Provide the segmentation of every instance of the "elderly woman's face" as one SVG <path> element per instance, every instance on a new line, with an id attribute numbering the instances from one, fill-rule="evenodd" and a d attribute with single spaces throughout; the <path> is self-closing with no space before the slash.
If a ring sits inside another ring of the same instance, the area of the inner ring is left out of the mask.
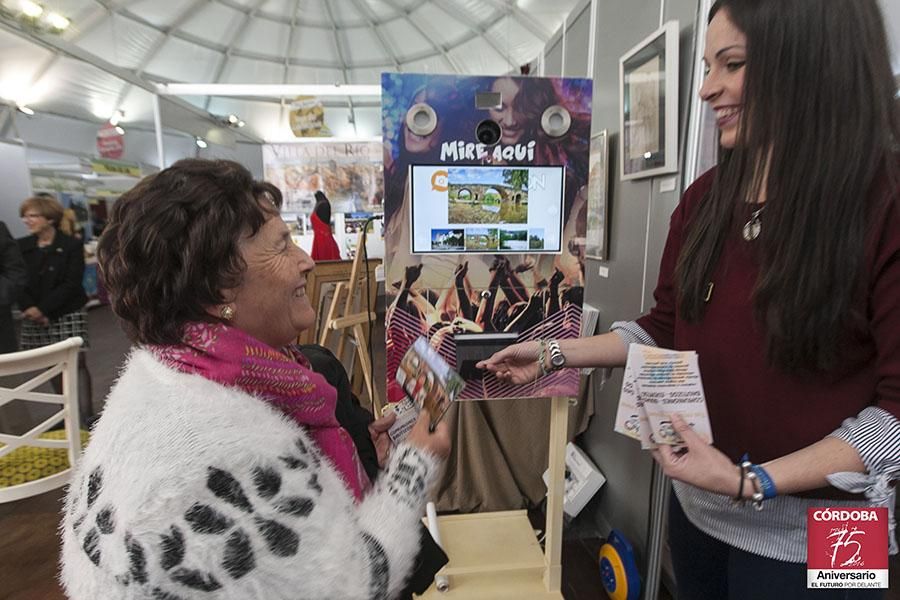
<path id="1" fill-rule="evenodd" d="M 307 295 L 306 284 L 307 276 L 315 264 L 307 253 L 293 243 L 288 227 L 278 215 L 269 218 L 256 235 L 243 240 L 241 251 L 247 266 L 241 286 L 232 292 L 235 311 L 232 325 L 273 347 L 278 348 L 291 342 L 300 332 L 314 325 L 316 315 Z"/>

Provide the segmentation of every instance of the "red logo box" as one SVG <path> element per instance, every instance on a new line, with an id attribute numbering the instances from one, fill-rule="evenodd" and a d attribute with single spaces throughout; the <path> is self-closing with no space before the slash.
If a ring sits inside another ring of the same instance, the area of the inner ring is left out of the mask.
<path id="1" fill-rule="evenodd" d="M 888 508 L 829 507 L 808 509 L 807 521 L 808 535 L 807 556 L 808 588 L 888 588 Z"/>

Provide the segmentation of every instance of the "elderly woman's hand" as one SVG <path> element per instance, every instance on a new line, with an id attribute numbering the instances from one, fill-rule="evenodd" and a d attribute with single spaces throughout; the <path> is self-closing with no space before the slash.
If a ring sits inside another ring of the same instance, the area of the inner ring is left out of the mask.
<path id="1" fill-rule="evenodd" d="M 379 468 L 384 468 L 388 459 L 391 444 L 391 440 L 388 431 L 396 420 L 396 415 L 392 410 L 368 425 L 370 436 L 376 451 Z"/>
<path id="2" fill-rule="evenodd" d="M 414 446 L 441 458 L 445 458 L 449 455 L 451 444 L 449 434 L 449 429 L 446 423 L 440 421 L 433 432 L 429 432 L 430 420 L 430 416 L 427 410 L 422 410 L 415 424 L 405 440 Z"/>

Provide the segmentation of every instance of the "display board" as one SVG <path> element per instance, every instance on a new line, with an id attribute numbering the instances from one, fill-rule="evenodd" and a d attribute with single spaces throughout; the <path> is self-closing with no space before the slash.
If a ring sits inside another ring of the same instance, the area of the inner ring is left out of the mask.
<path id="1" fill-rule="evenodd" d="M 379 142 L 314 142 L 262 145 L 265 179 L 278 187 L 283 193 L 282 213 L 309 215 L 315 204 L 314 192 L 322 190 L 330 200 L 333 213 L 340 212 L 380 211 L 383 188 L 381 149 Z"/>
<path id="2" fill-rule="evenodd" d="M 438 165 L 411 165 L 409 176 L 413 253 L 448 252 L 483 253 L 501 253 L 531 251 L 538 253 L 557 253 L 561 252 L 562 218 L 564 206 L 564 166 L 523 167 L 493 166 L 462 167 Z"/>
<path id="3" fill-rule="evenodd" d="M 542 338 L 574 338 L 579 336 L 584 282 L 584 255 L 592 82 L 586 79 L 522 77 L 476 77 L 391 73 L 382 75 L 385 206 L 386 329 L 388 400 L 403 397 L 392 377 L 408 347 L 421 335 L 452 365 L 457 363 L 456 336 L 461 333 L 505 333 L 520 341 Z M 577 396 L 579 380 L 578 370 L 563 370 L 523 386 L 508 386 L 485 372 L 470 373 L 460 399 Z"/>

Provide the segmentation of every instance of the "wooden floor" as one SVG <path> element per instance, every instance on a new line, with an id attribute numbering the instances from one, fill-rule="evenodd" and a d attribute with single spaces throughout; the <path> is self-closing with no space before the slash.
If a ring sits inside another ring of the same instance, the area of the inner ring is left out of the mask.
<path id="1" fill-rule="evenodd" d="M 32 498 L 8 504 L 0 504 L 0 600 L 53 600 L 65 598 L 57 581 L 59 546 L 57 531 L 62 505 L 62 491 L 58 490 Z M 93 402 L 96 409 L 102 409 L 102 402 L 115 379 L 118 369 L 131 346 L 118 327 L 109 307 L 97 307 L 88 312 L 92 347 L 88 355 L 88 364 L 93 378 Z M 604 598 L 597 560 L 600 541 L 597 537 L 585 539 L 575 537 L 563 541 L 563 568 L 564 596 L 568 600 Z M 384 353 L 375 351 L 376 384 L 383 387 Z M 383 331 L 376 330 L 376 335 L 383 335 Z"/>
<path id="2" fill-rule="evenodd" d="M 55 491 L 14 503 L 0 504 L 0 600 L 54 600 L 65 598 L 56 579 L 58 569 L 59 549 L 57 530 L 61 511 L 62 491 Z M 595 600 L 605 597 L 600 577 L 597 557 L 601 541 L 598 534 L 583 518 L 566 529 L 563 545 L 563 594 L 566 600 Z M 91 344 L 88 362 L 93 378 L 94 406 L 99 409 L 130 346 L 118 327 L 108 307 L 100 307 L 89 311 Z M 900 600 L 900 583 L 895 583 L 884 600 Z M 891 564 L 892 582 L 900 580 L 900 562 L 895 559 Z M 375 352 L 375 373 L 383 375 L 383 353 Z M 533 524 L 539 528 L 543 518 L 539 511 L 532 511 Z M 664 588 L 660 593 L 659 600 L 670 600 L 669 595 Z"/>

